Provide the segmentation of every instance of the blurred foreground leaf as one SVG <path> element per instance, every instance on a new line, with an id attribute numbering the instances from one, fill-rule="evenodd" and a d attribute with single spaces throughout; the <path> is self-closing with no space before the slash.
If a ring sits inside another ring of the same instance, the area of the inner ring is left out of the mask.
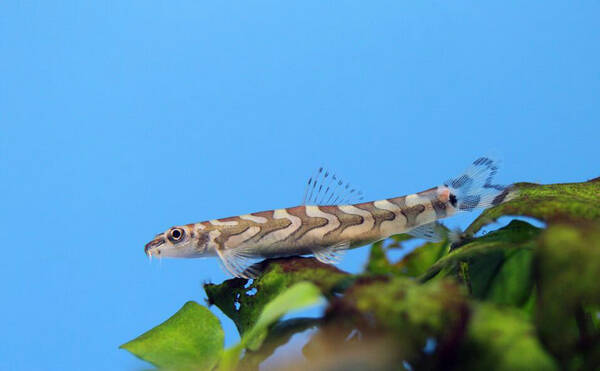
<path id="1" fill-rule="evenodd" d="M 321 296 L 321 292 L 319 288 L 308 282 L 299 282 L 288 288 L 287 290 L 265 305 L 264 308 L 255 324 L 243 335 L 239 343 L 235 346 L 226 350 L 223 355 L 220 366 L 221 370 L 232 370 L 236 368 L 241 353 L 244 348 L 254 349 L 258 349 L 266 337 L 268 327 L 280 319 L 285 314 L 290 311 L 304 308 L 316 304 L 319 300 Z"/>
<path id="2" fill-rule="evenodd" d="M 309 329 L 314 328 L 322 323 L 322 318 L 291 318 L 291 319 L 280 321 L 274 324 L 269 330 L 268 335 L 259 349 L 254 351 L 247 351 L 240 362 L 240 369 L 245 370 L 258 370 L 261 363 L 273 354 L 277 348 L 286 344 L 293 335 L 304 332 Z"/>
<path id="3" fill-rule="evenodd" d="M 536 322 L 541 339 L 548 348 L 561 362 L 564 368 L 575 369 L 590 369 L 600 365 L 600 330 L 597 325 L 598 311 L 600 307 L 600 223 L 579 223 L 577 224 L 561 224 L 549 227 L 543 234 L 537 254 L 536 277 L 539 295 L 537 305 Z"/>
<path id="4" fill-rule="evenodd" d="M 455 339 L 461 337 L 468 318 L 468 307 L 467 296 L 459 286 L 451 280 L 444 280 L 423 284 L 419 284 L 412 279 L 404 277 L 391 277 L 366 277 L 358 279 L 346 292 L 344 296 L 332 302 L 325 318 L 325 337 L 332 352 L 342 351 L 346 345 L 344 338 L 354 330 L 358 330 L 366 347 L 370 342 L 379 343 L 387 349 L 381 353 L 388 353 L 387 358 L 397 364 L 405 360 L 419 368 L 424 367 L 422 350 L 429 341 L 435 341 L 451 355 L 452 351 L 458 344 Z M 390 347 L 390 354 L 386 347 Z"/>
<path id="5" fill-rule="evenodd" d="M 160 368 L 176 370 L 192 369 L 211 370 L 217 363 L 223 350 L 224 334 L 218 319 L 205 307 L 191 301 L 185 304 L 182 308 L 166 321 L 131 341 L 122 345 L 121 348 L 125 349 L 142 359 L 151 363 Z"/>
<path id="6" fill-rule="evenodd" d="M 461 369 L 474 370 L 554 370 L 558 369 L 552 357 L 546 352 L 537 338 L 534 327 L 521 312 L 505 308 L 501 309 L 488 304 L 480 304 L 476 306 L 469 325 L 465 343 L 460 352 L 458 362 Z"/>
<path id="7" fill-rule="evenodd" d="M 502 216 L 508 215 L 513 216 L 530 216 L 548 222 L 563 220 L 580 221 L 600 219 L 600 178 L 596 178 L 587 182 L 577 183 L 541 185 L 529 183 L 516 183 L 510 200 L 499 205 L 485 210 L 466 230 L 467 234 L 473 235 L 484 226 L 493 222 Z"/>
<path id="8" fill-rule="evenodd" d="M 361 278 L 350 288 L 345 297 L 331 303 L 324 325 L 308 344 L 305 350 L 310 356 L 311 361 L 304 368 L 324 370 L 351 369 L 387 370 L 400 368 L 401 363 L 409 365 L 409 369 L 502 370 L 557 370 L 555 362 L 536 337 L 535 328 L 521 311 L 469 300 L 463 290 L 451 280 L 443 279 L 420 284 L 406 278 L 387 278 L 383 279 Z M 361 334 L 347 341 L 355 331 Z"/>
<path id="9" fill-rule="evenodd" d="M 365 271 L 369 273 L 376 274 L 384 274 L 396 272 L 396 270 L 392 264 L 389 260 L 383 247 L 385 240 L 380 240 L 382 241 L 375 242 L 370 248 L 369 258 L 365 267 Z"/>

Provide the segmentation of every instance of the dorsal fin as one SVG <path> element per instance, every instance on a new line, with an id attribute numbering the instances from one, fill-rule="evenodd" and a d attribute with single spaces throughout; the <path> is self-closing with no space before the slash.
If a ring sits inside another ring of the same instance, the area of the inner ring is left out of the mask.
<path id="1" fill-rule="evenodd" d="M 309 178 L 306 186 L 302 204 L 309 205 L 336 205 L 357 203 L 363 200 L 363 193 L 355 187 L 341 179 L 338 175 L 320 166 L 312 177 Z"/>

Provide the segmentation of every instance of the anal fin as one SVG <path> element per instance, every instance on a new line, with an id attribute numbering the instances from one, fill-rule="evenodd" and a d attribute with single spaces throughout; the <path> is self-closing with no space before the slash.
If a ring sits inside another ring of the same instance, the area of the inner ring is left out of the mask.
<path id="1" fill-rule="evenodd" d="M 432 242 L 440 242 L 447 238 L 450 232 L 445 226 L 438 222 L 432 222 L 417 227 L 407 232 L 406 233 L 417 238 L 420 238 Z"/>

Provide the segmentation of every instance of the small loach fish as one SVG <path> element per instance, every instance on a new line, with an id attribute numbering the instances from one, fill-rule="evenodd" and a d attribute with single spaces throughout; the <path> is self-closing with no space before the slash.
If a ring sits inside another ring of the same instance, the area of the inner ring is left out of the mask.
<path id="1" fill-rule="evenodd" d="M 252 264 L 255 259 L 274 258 L 301 255 L 314 255 L 319 261 L 330 264 L 339 262 L 343 250 L 368 244 L 396 234 L 405 233 L 431 241 L 440 241 L 448 237 L 448 232 L 437 221 L 460 212 L 489 207 L 503 202 L 509 193 L 509 187 L 491 183 L 498 169 L 497 162 L 485 156 L 474 161 L 464 173 L 438 186 L 415 194 L 362 203 L 362 193 L 351 187 L 334 174 L 321 168 L 308 181 L 302 206 L 265 211 L 173 227 L 158 235 L 144 247 L 146 256 L 188 258 L 217 256 L 227 271 L 236 277 L 253 278 L 259 274 Z"/>

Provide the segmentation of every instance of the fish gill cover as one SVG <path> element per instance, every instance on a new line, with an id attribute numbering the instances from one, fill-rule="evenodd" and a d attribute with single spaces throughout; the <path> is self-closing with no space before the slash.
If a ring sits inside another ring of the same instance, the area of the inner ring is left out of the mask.
<path id="1" fill-rule="evenodd" d="M 600 363 L 600 178 L 581 183 L 541 185 L 527 183 L 516 183 L 511 200 L 483 212 L 466 230 L 459 243 L 425 243 L 396 263 L 388 258 L 388 250 L 402 248 L 409 235 L 393 236 L 391 245 L 379 242 L 372 245 L 369 259 L 362 274 L 350 274 L 311 258 L 274 259 L 261 264 L 262 276 L 252 281 L 236 278 L 217 284 L 204 284 L 209 306 L 216 306 L 235 323 L 242 339 L 237 344 L 225 350 L 223 330 L 217 318 L 204 306 L 190 301 L 165 322 L 120 347 L 162 369 L 187 370 L 255 370 L 295 334 L 312 329 L 309 341 L 300 349 L 304 358 L 280 362 L 280 368 L 287 370 L 353 370 L 428 369 L 432 368 L 514 370 L 518 369 L 557 370 L 595 369 Z M 514 220 L 504 227 L 478 237 L 475 233 L 501 216 L 528 216 L 544 221 L 548 227 L 541 229 L 521 220 Z M 281 318 L 288 312 L 315 304 L 320 301 L 326 301 L 326 310 L 320 318 Z"/>

